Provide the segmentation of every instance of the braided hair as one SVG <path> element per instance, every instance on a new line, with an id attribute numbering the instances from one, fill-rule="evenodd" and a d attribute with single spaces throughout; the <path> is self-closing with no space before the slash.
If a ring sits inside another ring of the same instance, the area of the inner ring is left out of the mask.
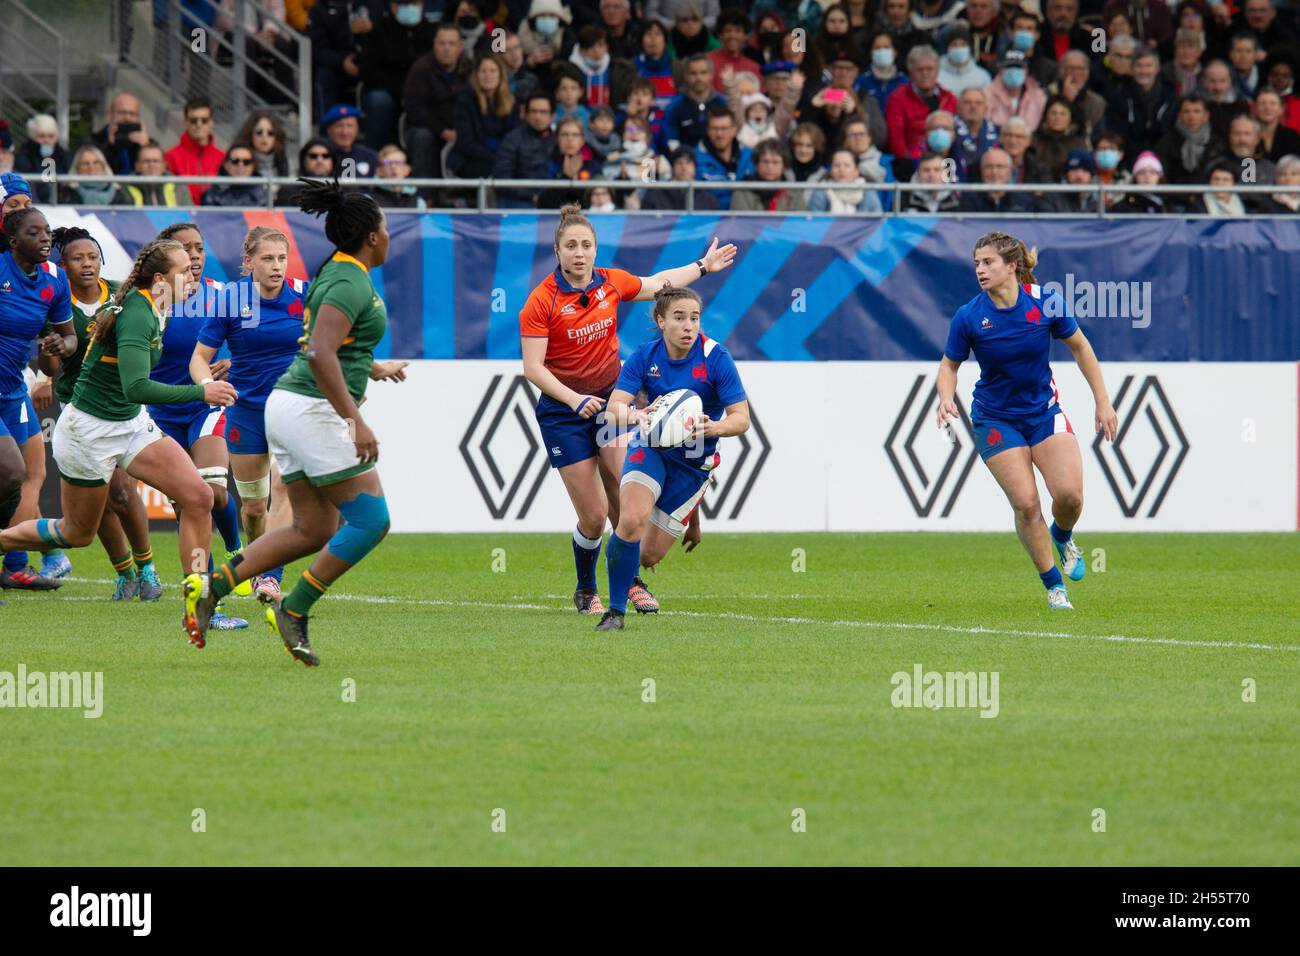
<path id="1" fill-rule="evenodd" d="M 1038 260 L 1036 248 L 1031 249 L 1026 247 L 1023 241 L 1003 232 L 989 232 L 975 242 L 975 250 L 986 247 L 994 249 L 1005 263 L 1016 265 L 1016 281 L 1021 284 L 1036 284 L 1037 280 L 1033 272 Z"/>
<path id="2" fill-rule="evenodd" d="M 317 180 L 300 177 L 298 181 L 304 185 L 298 203 L 300 211 L 318 216 L 325 215 L 325 235 L 337 250 L 349 254 L 357 253 L 366 242 L 368 236 L 382 227 L 383 212 L 370 194 L 344 189 L 337 177 L 331 180 Z"/>
<path id="3" fill-rule="evenodd" d="M 125 298 L 135 290 L 144 288 L 153 275 L 167 271 L 171 257 L 178 252 L 184 254 L 184 247 L 175 239 L 159 236 L 145 244 L 139 251 L 130 272 L 108 304 L 114 308 L 102 313 L 95 325 L 91 341 L 105 342 L 112 331 Z"/>
<path id="4" fill-rule="evenodd" d="M 55 228 L 52 233 L 52 240 L 61 257 L 65 254 L 67 246 L 74 242 L 82 240 L 90 240 L 99 252 L 101 263 L 104 257 L 102 247 L 89 231 L 79 226 L 69 226 Z"/>

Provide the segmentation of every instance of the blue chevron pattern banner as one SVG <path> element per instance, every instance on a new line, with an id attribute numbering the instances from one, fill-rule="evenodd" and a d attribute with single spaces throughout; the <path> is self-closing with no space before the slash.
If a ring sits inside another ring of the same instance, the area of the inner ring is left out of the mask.
<path id="1" fill-rule="evenodd" d="M 1300 358 L 1300 220 L 963 220 L 914 217 L 873 220 L 806 216 L 720 217 L 701 215 L 592 215 L 598 234 L 598 264 L 644 275 L 697 260 L 714 236 L 740 247 L 734 267 L 695 284 L 704 301 L 704 331 L 725 343 L 736 358 L 751 360 L 938 360 L 952 313 L 979 291 L 971 265 L 974 242 L 987 231 L 1007 231 L 1039 250 L 1038 280 L 1060 291 L 1103 359 L 1129 361 L 1280 361 Z M 391 326 L 380 357 L 506 359 L 519 357 L 518 314 L 529 292 L 554 266 L 553 238 L 558 216 L 550 213 L 472 214 L 435 213 L 390 215 L 390 258 L 374 278 L 388 304 Z M 297 212 L 204 210 L 194 213 L 209 251 L 208 274 L 219 280 L 239 275 L 242 236 L 253 225 L 275 225 L 291 237 L 290 274 L 309 277 L 332 251 L 318 219 Z M 188 217 L 178 209 L 85 212 L 51 208 L 56 225 L 80 219 L 105 246 L 109 277 L 163 226 Z M 648 302 L 621 308 L 620 339 L 625 355 L 654 333 Z"/>

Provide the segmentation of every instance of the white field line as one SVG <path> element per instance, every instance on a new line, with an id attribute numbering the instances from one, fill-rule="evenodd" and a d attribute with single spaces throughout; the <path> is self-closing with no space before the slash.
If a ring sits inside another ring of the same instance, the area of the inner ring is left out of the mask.
<path id="1" fill-rule="evenodd" d="M 703 612 L 677 610 L 662 612 L 665 616 L 764 624 L 828 626 L 855 629 L 925 631 L 966 635 L 1094 641 L 1131 644 L 1160 645 L 1206 649 L 1243 649 L 1285 652 L 1300 652 L 1300 645 L 1288 645 L 1219 641 L 1206 641 L 1121 635 L 1078 634 L 1065 632 L 954 626 L 955 625 L 824 619 L 794 616 L 753 615 L 730 612 Z M 481 609 L 538 611 L 572 613 L 568 608 L 526 602 L 512 603 L 438 599 L 418 599 L 337 593 L 329 595 L 328 600 L 380 605 L 477 608 Z M 50 599 L 72 601 L 105 601 L 102 597 L 50 595 Z M 80 583 L 112 584 L 116 579 L 90 580 L 69 577 L 64 580 Z"/>

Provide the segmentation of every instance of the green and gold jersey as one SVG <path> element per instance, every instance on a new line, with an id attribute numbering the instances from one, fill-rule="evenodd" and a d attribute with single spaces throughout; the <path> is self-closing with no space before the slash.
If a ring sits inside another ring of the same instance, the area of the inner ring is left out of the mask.
<path id="1" fill-rule="evenodd" d="M 117 290 L 119 283 L 100 278 L 99 283 L 99 295 L 98 302 L 93 304 L 83 303 L 73 296 L 73 306 L 72 315 L 77 337 L 77 348 L 73 355 L 63 359 L 55 387 L 54 392 L 61 405 L 70 404 L 89 344 L 89 339 L 93 326 L 93 316 Z"/>
<path id="2" fill-rule="evenodd" d="M 376 292 L 366 267 L 353 256 L 337 251 L 311 282 L 304 310 L 304 334 L 300 341 L 301 349 L 275 387 L 311 397 L 324 398 L 308 362 L 308 354 L 316 315 L 323 306 L 331 305 L 339 309 L 352 323 L 337 352 L 347 389 L 358 404 L 362 401 L 369 379 L 375 348 L 385 334 L 388 319 L 384 302 Z"/>
<path id="3" fill-rule="evenodd" d="M 92 323 L 99 324 L 111 313 L 117 317 L 105 340 L 90 342 L 70 403 L 87 414 L 109 421 L 127 421 L 139 415 L 141 404 L 168 404 L 203 400 L 205 390 L 199 385 L 169 385 L 149 380 L 149 374 L 161 355 L 164 321 L 157 312 L 152 298 L 146 290 L 138 289 L 128 293 L 121 305 L 108 304 L 97 313 Z"/>

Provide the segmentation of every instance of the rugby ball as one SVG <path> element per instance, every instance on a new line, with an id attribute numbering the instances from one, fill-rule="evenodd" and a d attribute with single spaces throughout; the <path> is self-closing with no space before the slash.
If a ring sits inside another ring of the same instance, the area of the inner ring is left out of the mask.
<path id="1" fill-rule="evenodd" d="M 692 428 L 703 413 L 702 400 L 696 392 L 688 389 L 679 389 L 662 395 L 643 410 L 642 437 L 651 447 L 677 447 L 686 443 Z"/>

